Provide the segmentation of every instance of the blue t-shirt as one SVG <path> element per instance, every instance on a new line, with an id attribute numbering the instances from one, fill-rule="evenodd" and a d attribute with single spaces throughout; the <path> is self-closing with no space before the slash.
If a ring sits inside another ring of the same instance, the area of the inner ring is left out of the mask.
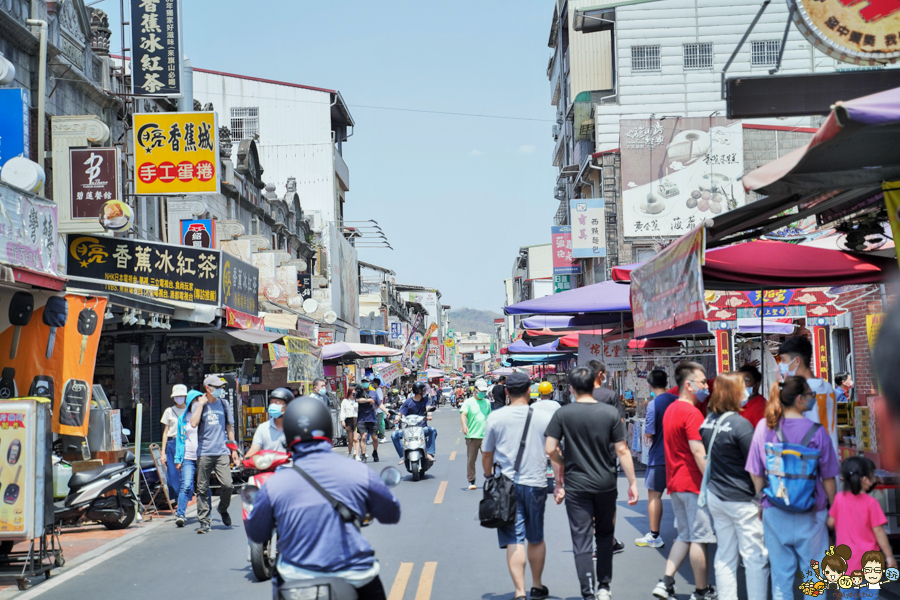
<path id="1" fill-rule="evenodd" d="M 647 417 L 645 423 L 645 432 L 653 436 L 653 439 L 648 454 L 648 466 L 661 466 L 666 464 L 663 429 L 663 416 L 666 410 L 673 402 L 677 400 L 677 396 L 667 392 L 658 395 L 652 402 L 648 404 Z"/>
<path id="2" fill-rule="evenodd" d="M 369 398 L 373 399 L 375 402 L 374 404 L 366 403 L 359 403 L 358 416 L 357 422 L 360 423 L 369 422 L 376 423 L 376 414 L 375 407 L 381 405 L 381 402 L 378 398 L 377 392 L 374 390 L 369 390 L 368 394 Z"/>
<path id="3" fill-rule="evenodd" d="M 427 417 L 427 413 L 428 403 L 427 399 L 423 397 L 421 401 L 416 401 L 411 397 L 405 401 L 398 411 L 405 416 L 410 414 L 414 415 L 418 415 L 423 417 Z"/>
<path id="4" fill-rule="evenodd" d="M 213 403 L 208 403 L 203 406 L 203 411 L 198 429 L 198 441 L 197 456 L 223 456 L 231 454 L 226 445 L 226 424 L 233 425 L 233 417 L 229 408 L 222 398 Z M 200 404 L 195 402 L 192 406 L 192 414 L 199 409 Z"/>

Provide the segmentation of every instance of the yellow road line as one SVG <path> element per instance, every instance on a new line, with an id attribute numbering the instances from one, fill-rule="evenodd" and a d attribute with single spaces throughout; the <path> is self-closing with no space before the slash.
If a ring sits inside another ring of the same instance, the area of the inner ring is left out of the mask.
<path id="1" fill-rule="evenodd" d="M 422 574 L 420 578 L 415 600 L 430 600 L 435 573 L 438 562 L 426 562 L 423 569 Z"/>
<path id="2" fill-rule="evenodd" d="M 441 481 L 439 488 L 434 501 L 435 504 L 441 504 L 443 501 L 447 486 L 448 486 L 448 481 Z"/>
<path id="3" fill-rule="evenodd" d="M 457 451 L 453 451 L 448 459 L 452 461 L 455 460 L 457 453 Z"/>
<path id="4" fill-rule="evenodd" d="M 401 563 L 387 600 L 402 600 L 406 590 L 413 568 L 413 563 Z"/>

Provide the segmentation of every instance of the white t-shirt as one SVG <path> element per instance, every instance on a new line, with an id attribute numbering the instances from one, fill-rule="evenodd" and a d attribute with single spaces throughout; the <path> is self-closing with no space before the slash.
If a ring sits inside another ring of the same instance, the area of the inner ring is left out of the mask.
<path id="1" fill-rule="evenodd" d="M 177 434 L 177 420 L 183 416 L 186 409 L 185 407 L 179 409 L 177 406 L 167 407 L 162 416 L 160 422 L 166 426 L 166 437 L 171 438 L 175 437 Z"/>
<path id="2" fill-rule="evenodd" d="M 518 484 L 533 487 L 545 487 L 547 483 L 547 456 L 545 452 L 545 432 L 553 414 L 561 407 L 555 401 L 541 401 L 532 405 L 533 411 L 519 472 L 514 471 L 515 462 L 520 446 L 528 411 L 528 406 L 508 406 L 503 409 L 491 412 L 487 418 L 482 446 L 483 451 L 494 452 L 494 461 L 499 464 L 504 475 Z"/>
<path id="3" fill-rule="evenodd" d="M 806 411 L 803 416 L 815 422 L 823 425 L 827 431 L 832 441 L 835 451 L 838 452 L 838 441 L 836 427 L 836 396 L 833 386 L 828 382 L 820 378 L 808 378 L 807 382 L 811 390 L 816 396 L 816 407 L 812 410 Z"/>
<path id="4" fill-rule="evenodd" d="M 358 415 L 358 404 L 356 400 L 347 398 L 342 401 L 341 406 L 340 414 L 341 422 L 348 418 L 356 418 Z"/>
<path id="5" fill-rule="evenodd" d="M 189 421 L 184 424 L 185 444 L 185 449 L 184 460 L 197 460 L 197 453 L 198 443 L 197 428 L 191 426 Z"/>

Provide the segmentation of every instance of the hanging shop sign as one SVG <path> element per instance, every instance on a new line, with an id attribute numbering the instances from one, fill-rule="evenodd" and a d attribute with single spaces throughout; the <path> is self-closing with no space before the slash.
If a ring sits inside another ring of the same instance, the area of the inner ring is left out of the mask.
<path id="1" fill-rule="evenodd" d="M 304 301 L 313 297 L 312 282 L 312 277 L 310 273 L 299 272 L 297 275 L 297 293 Z"/>
<path id="2" fill-rule="evenodd" d="M 216 248 L 216 219 L 181 219 L 181 237 L 183 245 L 198 248 L 204 248 L 209 249 Z"/>
<path id="3" fill-rule="evenodd" d="M 571 289 L 571 275 L 553 275 L 553 281 L 554 289 L 553 293 L 559 293 L 563 291 L 567 291 Z"/>
<path id="4" fill-rule="evenodd" d="M 181 0 L 131 0 L 131 7 L 132 59 L 131 63 L 132 85 L 132 94 L 139 96 L 181 97 L 182 54 L 181 29 Z"/>
<path id="5" fill-rule="evenodd" d="M 413 354 L 413 358 L 414 362 L 419 362 L 424 357 L 430 341 L 432 334 L 434 334 L 437 329 L 437 324 L 432 323 L 429 327 L 425 335 Z"/>
<path id="6" fill-rule="evenodd" d="M 334 331 L 328 330 L 320 330 L 318 333 L 317 340 L 318 346 L 323 347 L 321 346 L 327 345 L 334 344 Z"/>
<path id="7" fill-rule="evenodd" d="M 188 247 L 137 240 L 99 236 L 81 236 L 72 233 L 68 236 L 67 261 L 67 275 L 83 278 L 91 281 L 79 280 L 78 287 L 103 291 L 145 296 L 213 306 L 220 305 L 221 252 L 217 250 L 200 250 Z M 158 287 L 152 290 L 121 286 L 117 282 Z"/>
<path id="8" fill-rule="evenodd" d="M 632 272 L 630 295 L 636 337 L 641 337 L 706 318 L 702 272 L 705 244 L 705 229 L 701 226 L 682 236 L 652 259 Z"/>
<path id="9" fill-rule="evenodd" d="M 719 329 L 715 331 L 717 372 L 722 373 L 735 370 L 734 365 L 733 331 L 730 329 Z"/>
<path id="10" fill-rule="evenodd" d="M 580 264 L 576 264 L 573 259 L 572 244 L 572 226 L 554 226 L 551 228 L 553 271 L 553 275 L 577 274 L 581 273 L 581 268 Z"/>
<path id="11" fill-rule="evenodd" d="M 57 206 L 50 202 L 25 194 L 6 186 L 0 186 L 0 245 L 0 263 L 21 267 L 53 275 L 58 275 L 56 248 L 58 236 Z M 6 140 L 0 140 L 1 145 Z"/>
<path id="12" fill-rule="evenodd" d="M 261 331 L 265 330 L 263 318 L 238 311 L 226 306 L 225 310 L 226 322 L 227 327 L 242 329 L 247 329 Z"/>
<path id="13" fill-rule="evenodd" d="M 794 289 L 736 292 L 709 292 L 706 299 L 708 308 L 707 320 L 711 322 L 733 322 L 738 319 L 783 318 L 829 318 L 838 316 L 846 312 L 835 305 L 836 295 L 829 292 L 827 288 L 800 288 Z"/>
<path id="14" fill-rule="evenodd" d="M 218 122 L 216 112 L 173 112 L 167 113 L 134 114 L 135 156 L 135 194 L 142 195 L 219 194 L 218 151 Z"/>
<path id="15" fill-rule="evenodd" d="M 26 157 L 30 150 L 29 123 L 29 91 L 21 88 L 0 89 L 0 113 L 3 117 L 0 121 L 0 169 L 10 159 L 16 157 Z"/>
<path id="16" fill-rule="evenodd" d="M 227 253 L 222 253 L 222 302 L 224 306 L 256 316 L 258 312 L 259 269 L 242 261 Z"/>
<path id="17" fill-rule="evenodd" d="M 900 4 L 894 0 L 872 0 L 865 2 L 857 0 L 796 0 L 793 19 L 800 33 L 820 51 L 840 61 L 860 65 L 875 65 L 895 62 L 900 56 Z"/>
<path id="18" fill-rule="evenodd" d="M 606 257 L 605 212 L 605 203 L 603 199 L 571 199 L 570 204 L 570 215 L 572 247 L 572 257 L 579 258 Z"/>
<path id="19" fill-rule="evenodd" d="M 578 347 L 577 362 L 579 366 L 585 365 L 591 360 L 598 360 L 602 362 L 612 371 L 620 371 L 625 370 L 626 347 L 623 341 L 605 341 L 602 336 L 581 334 L 578 337 Z"/>
<path id="20" fill-rule="evenodd" d="M 454 348 L 455 344 L 455 340 L 452 338 L 448 337 L 447 339 L 446 337 L 444 344 L 446 348 L 450 349 Z"/>
<path id="21" fill-rule="evenodd" d="M 292 336 L 284 336 L 288 354 L 288 366 L 287 379 L 288 383 L 309 382 L 316 378 L 324 378 L 323 364 L 321 358 L 321 349 L 317 347 L 308 340 Z"/>
<path id="22" fill-rule="evenodd" d="M 120 164 L 118 148 L 114 147 L 103 148 L 70 148 L 69 155 L 70 187 L 71 191 L 69 215 L 73 221 L 96 221 L 99 217 L 101 225 L 108 229 L 119 230 L 124 229 L 129 220 L 123 210 L 121 215 L 118 209 L 114 209 L 112 202 L 121 201 L 120 172 Z M 103 210 L 108 203 L 108 209 Z"/>
<path id="23" fill-rule="evenodd" d="M 876 314 L 870 314 L 866 315 L 866 327 L 867 339 L 870 351 L 870 353 L 874 351 L 875 344 L 877 340 L 877 336 L 885 317 L 885 313 L 878 313 Z"/>
<path id="24" fill-rule="evenodd" d="M 812 329 L 814 344 L 814 360 L 815 376 L 831 382 L 830 355 L 829 330 L 827 326 L 814 326 Z"/>
<path id="25" fill-rule="evenodd" d="M 398 342 L 403 341 L 403 331 L 402 322 L 396 317 L 391 316 L 389 319 L 389 340 L 394 342 Z"/>
<path id="26" fill-rule="evenodd" d="M 743 132 L 742 123 L 719 117 L 695 117 L 660 120 L 620 120 L 620 128 L 623 198 L 623 224 L 625 237 L 651 237 L 680 236 L 698 227 L 704 220 L 746 204 L 744 190 L 739 179 L 743 173 Z"/>

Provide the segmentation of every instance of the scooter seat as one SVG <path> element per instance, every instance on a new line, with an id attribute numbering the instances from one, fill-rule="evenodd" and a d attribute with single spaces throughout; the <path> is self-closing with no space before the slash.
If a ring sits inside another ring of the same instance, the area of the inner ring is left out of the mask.
<path id="1" fill-rule="evenodd" d="M 74 474 L 68 481 L 68 488 L 73 489 L 80 487 L 116 472 L 122 471 L 126 466 L 121 463 L 114 463 Z"/>

